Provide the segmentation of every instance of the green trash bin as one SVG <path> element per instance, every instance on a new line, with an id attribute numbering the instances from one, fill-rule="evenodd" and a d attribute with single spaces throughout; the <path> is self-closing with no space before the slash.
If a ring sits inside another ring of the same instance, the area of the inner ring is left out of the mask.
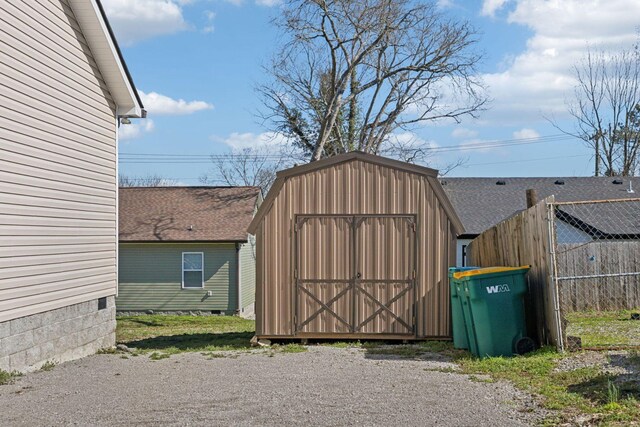
<path id="1" fill-rule="evenodd" d="M 526 327 L 524 307 L 524 296 L 527 290 L 525 277 L 530 267 L 494 267 L 455 272 L 452 275 L 458 297 L 461 302 L 462 314 L 466 328 L 469 351 L 478 357 L 507 356 L 526 353 L 535 349 L 535 342 L 530 338 L 526 336 Z"/>
<path id="2" fill-rule="evenodd" d="M 469 349 L 469 347 L 466 327 L 463 314 L 463 298 L 458 293 L 455 279 L 453 279 L 453 274 L 459 272 L 479 269 L 481 267 L 451 267 L 448 271 L 450 290 L 451 314 L 453 340 L 454 348 L 459 349 Z"/>

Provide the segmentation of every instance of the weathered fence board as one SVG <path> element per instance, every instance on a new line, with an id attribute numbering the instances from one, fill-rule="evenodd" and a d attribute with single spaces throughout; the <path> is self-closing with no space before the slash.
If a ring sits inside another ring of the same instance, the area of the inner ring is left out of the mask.
<path id="1" fill-rule="evenodd" d="M 563 310 L 571 311 L 635 309 L 640 306 L 640 240 L 596 241 L 585 244 L 559 244 L 556 252 L 560 299 Z M 587 278 L 562 279 L 568 277 L 583 277 Z"/>
<path id="2" fill-rule="evenodd" d="M 477 265 L 482 267 L 497 266 L 515 266 L 530 265 L 531 269 L 528 275 L 529 285 L 529 292 L 526 300 L 527 316 L 527 322 L 530 327 L 529 334 L 533 337 L 537 337 L 542 344 L 557 344 L 557 328 L 553 325 L 554 313 L 554 301 L 549 282 L 553 268 L 550 253 L 550 246 L 548 212 L 548 203 L 553 203 L 553 197 L 549 197 L 530 208 L 500 223 L 483 233 L 470 243 L 468 248 L 470 259 L 470 265 Z"/>

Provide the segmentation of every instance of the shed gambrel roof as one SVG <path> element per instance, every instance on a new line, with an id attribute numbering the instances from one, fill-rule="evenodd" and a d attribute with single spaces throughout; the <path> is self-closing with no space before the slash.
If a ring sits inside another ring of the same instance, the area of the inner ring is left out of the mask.
<path id="1" fill-rule="evenodd" d="M 437 178 L 438 174 L 437 170 L 430 168 L 383 157 L 362 152 L 356 151 L 322 159 L 317 161 L 283 170 L 278 172 L 276 179 L 248 228 L 250 235 L 255 233 L 260 222 L 269 211 L 274 201 L 288 178 L 339 164 L 356 160 L 425 176 L 450 219 L 453 226 L 458 234 L 463 232 L 464 228 L 452 205 Z"/>
<path id="2" fill-rule="evenodd" d="M 119 242 L 247 242 L 246 230 L 260 201 L 261 193 L 259 187 L 128 187 L 119 189 Z"/>

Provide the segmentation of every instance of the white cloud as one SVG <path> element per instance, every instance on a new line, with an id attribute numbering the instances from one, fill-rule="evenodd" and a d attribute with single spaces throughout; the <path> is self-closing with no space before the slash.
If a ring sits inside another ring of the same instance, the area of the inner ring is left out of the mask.
<path id="1" fill-rule="evenodd" d="M 484 0 L 481 11 L 481 15 L 488 16 L 494 16 L 496 12 L 504 6 L 509 0 Z"/>
<path id="2" fill-rule="evenodd" d="M 204 13 L 207 23 L 207 24 L 202 30 L 203 33 L 210 33 L 214 32 L 215 28 L 216 27 L 212 24 L 216 16 L 216 13 L 212 11 L 208 10 L 207 9 Z"/>
<path id="3" fill-rule="evenodd" d="M 457 127 L 452 131 L 451 136 L 455 138 L 465 138 L 463 139 L 473 138 L 477 136 L 479 132 L 465 128 L 459 127 Z"/>
<path id="4" fill-rule="evenodd" d="M 438 0 L 436 4 L 439 9 L 444 9 L 451 8 L 455 6 L 455 4 L 453 0 Z"/>
<path id="5" fill-rule="evenodd" d="M 390 142 L 394 145 L 415 149 L 419 148 L 426 149 L 431 149 L 439 147 L 434 141 L 430 140 L 426 140 L 422 138 L 411 132 L 405 131 L 406 132 L 395 133 L 389 136 Z"/>
<path id="6" fill-rule="evenodd" d="M 156 115 L 188 115 L 196 112 L 213 108 L 213 105 L 204 101 L 186 101 L 182 99 L 177 100 L 155 92 L 146 93 L 142 91 L 138 91 L 143 103 L 149 114 Z"/>
<path id="7" fill-rule="evenodd" d="M 143 119 L 139 120 L 132 121 L 132 123 L 127 125 L 121 125 L 118 131 L 118 135 L 120 140 L 129 140 L 137 138 L 146 133 L 152 132 L 154 129 L 154 124 L 153 120 L 149 119 Z"/>
<path id="8" fill-rule="evenodd" d="M 113 28 L 119 42 L 124 45 L 130 45 L 143 40 L 162 35 L 172 34 L 187 29 L 188 25 L 183 17 L 182 5 L 189 2 L 174 0 L 103 0 L 105 11 L 110 23 Z"/>
<path id="9" fill-rule="evenodd" d="M 217 142 L 221 142 L 229 147 L 233 150 L 242 150 L 248 148 L 277 147 L 285 147 L 288 143 L 288 139 L 282 134 L 274 132 L 266 132 L 258 134 L 252 133 L 241 133 L 235 132 L 224 138 L 213 136 L 211 139 Z"/>
<path id="10" fill-rule="evenodd" d="M 530 139 L 539 138 L 540 134 L 536 131 L 533 129 L 527 128 L 523 128 L 523 129 L 513 132 L 513 138 L 516 139 Z"/>
<path id="11" fill-rule="evenodd" d="M 483 119 L 508 124 L 523 124 L 541 120 L 545 117 L 554 116 L 560 118 L 566 117 L 566 102 L 572 94 L 575 83 L 572 67 L 582 59 L 588 47 L 612 51 L 630 47 L 637 38 L 637 18 L 640 14 L 640 2 L 624 0 L 599 1 L 595 0 L 519 0 L 506 18 L 509 23 L 525 26 L 533 31 L 533 36 L 528 39 L 525 50 L 512 58 L 507 58 L 500 72 L 486 74 L 482 76 L 489 89 L 489 93 L 493 100 L 491 109 L 483 115 Z M 494 12 L 506 2 L 499 0 L 485 0 L 482 11 Z"/>
<path id="12" fill-rule="evenodd" d="M 282 3 L 282 0 L 256 0 L 255 3 L 260 6 L 271 7 L 279 5 Z"/>

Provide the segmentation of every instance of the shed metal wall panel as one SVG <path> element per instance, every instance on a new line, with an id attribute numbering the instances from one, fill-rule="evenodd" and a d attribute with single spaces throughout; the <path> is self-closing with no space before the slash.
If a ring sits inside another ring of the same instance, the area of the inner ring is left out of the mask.
<path id="1" fill-rule="evenodd" d="M 235 244 L 192 244 L 170 243 L 150 243 L 146 244 L 121 244 L 119 254 L 119 291 L 115 307 L 119 311 L 143 311 L 148 310 L 169 311 L 200 310 L 204 311 L 217 310 L 234 313 L 237 308 L 237 257 Z M 182 289 L 182 252 L 204 252 L 204 289 Z M 212 292 L 211 296 L 207 295 L 208 291 Z"/>
<path id="2" fill-rule="evenodd" d="M 0 322 L 114 294 L 116 290 L 116 261 L 117 239 L 116 208 L 116 118 L 115 105 L 71 10 L 65 0 L 33 1 L 8 0 L 0 2 L 0 101 L 0 245 Z"/>
<path id="3" fill-rule="evenodd" d="M 416 230 L 416 337 L 450 337 L 449 295 L 446 270 L 455 264 L 456 229 L 448 212 L 442 201 L 442 192 L 436 180 L 415 172 L 356 159 L 287 177 L 256 228 L 257 250 L 257 278 L 256 327 L 258 336 L 294 336 L 295 297 L 294 270 L 295 251 L 294 222 L 295 215 L 341 214 L 354 215 L 380 214 L 387 215 L 415 215 L 417 219 Z M 316 248 L 315 258 L 310 254 L 306 268 L 314 269 L 319 257 L 334 256 L 322 253 L 322 248 Z M 403 262 L 397 253 L 389 262 Z M 304 310 L 314 310 L 307 306 Z M 391 271 L 398 267 L 390 266 Z"/>

